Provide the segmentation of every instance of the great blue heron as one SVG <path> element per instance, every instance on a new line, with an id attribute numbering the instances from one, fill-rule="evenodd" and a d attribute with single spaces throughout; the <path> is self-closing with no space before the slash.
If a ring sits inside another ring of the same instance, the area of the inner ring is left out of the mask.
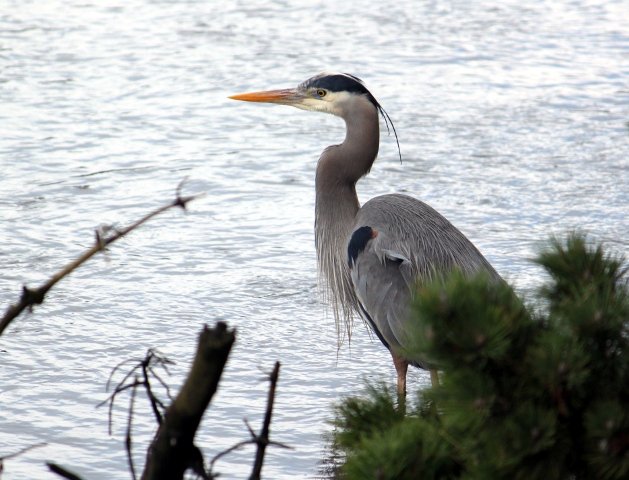
<path id="1" fill-rule="evenodd" d="M 370 171 L 379 150 L 379 112 L 388 123 L 389 116 L 359 78 L 345 73 L 321 73 L 303 82 L 295 88 L 248 93 L 231 96 L 235 100 L 284 104 L 306 110 L 330 113 L 340 117 L 346 122 L 346 137 L 341 144 L 327 147 L 320 156 L 316 169 L 315 238 L 319 271 L 328 291 L 338 326 L 342 320 L 350 328 L 353 316 L 357 313 L 364 318 L 391 353 L 397 374 L 397 391 L 402 397 L 406 391 L 406 376 L 409 363 L 424 369 L 429 367 L 424 360 L 411 355 L 408 349 L 413 320 L 408 309 L 415 285 L 456 268 L 469 275 L 485 270 L 494 278 L 500 277 L 473 244 L 441 214 L 417 199 L 402 194 L 389 194 L 376 197 L 360 206 L 355 187 L 358 180 Z M 431 381 L 435 384 L 436 374 L 431 369 Z"/>

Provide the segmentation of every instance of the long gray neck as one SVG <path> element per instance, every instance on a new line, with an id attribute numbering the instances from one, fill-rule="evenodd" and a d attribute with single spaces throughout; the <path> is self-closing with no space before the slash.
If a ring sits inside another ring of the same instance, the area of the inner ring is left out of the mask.
<path id="1" fill-rule="evenodd" d="M 346 123 L 346 137 L 342 144 L 326 148 L 322 154 L 317 165 L 316 173 L 315 238 L 320 278 L 325 286 L 324 291 L 333 308 L 339 339 L 346 333 L 350 337 L 353 313 L 358 310 L 358 302 L 352 286 L 347 259 L 347 241 L 354 227 L 355 218 L 360 206 L 356 192 L 356 183 L 360 178 L 368 173 L 377 155 L 379 147 L 379 131 L 378 114 L 375 106 L 365 99 L 344 112 L 342 116 Z M 345 333 L 342 329 L 341 323 L 345 323 Z"/>

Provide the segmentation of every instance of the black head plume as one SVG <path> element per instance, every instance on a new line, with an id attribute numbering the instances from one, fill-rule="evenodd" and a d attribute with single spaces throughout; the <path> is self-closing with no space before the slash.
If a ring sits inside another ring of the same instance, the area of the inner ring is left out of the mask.
<path id="1" fill-rule="evenodd" d="M 391 118 L 381 105 L 366 87 L 361 79 L 353 75 L 346 73 L 331 73 L 333 74 L 322 73 L 303 82 L 300 87 L 307 89 L 310 88 L 322 88 L 332 92 L 347 92 L 365 95 L 374 106 L 383 118 L 389 134 L 393 130 L 396 140 L 400 162 L 402 162 L 401 151 L 399 141 L 395 127 Z"/>

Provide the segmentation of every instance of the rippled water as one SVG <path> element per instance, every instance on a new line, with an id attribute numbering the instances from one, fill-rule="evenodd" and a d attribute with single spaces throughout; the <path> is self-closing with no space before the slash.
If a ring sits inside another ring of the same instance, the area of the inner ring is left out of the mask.
<path id="1" fill-rule="evenodd" d="M 175 211 L 158 218 L 62 282 L 34 313 L 18 319 L 0 340 L 0 456 L 43 441 L 48 445 L 5 462 L 4 478 L 50 478 L 43 461 L 55 461 L 90 479 L 129 478 L 123 446 L 126 399 L 116 413 L 113 438 L 107 435 L 106 411 L 94 406 L 106 398 L 104 386 L 111 368 L 123 359 L 142 356 L 148 347 L 156 347 L 176 362 L 170 380 L 176 388 L 187 371 L 201 325 L 226 319 L 239 336 L 219 391 L 198 435 L 198 443 L 208 458 L 248 436 L 242 418 L 259 427 L 268 389 L 263 377 L 277 359 L 282 362 L 272 436 L 295 450 L 270 449 L 265 467 L 266 479 L 315 478 L 334 401 L 361 390 L 365 379 L 393 381 L 388 353 L 361 326 L 337 355 L 334 325 L 318 298 L 312 229 L 314 165 L 322 148 L 343 138 L 344 125 L 336 118 L 280 107 L 238 104 L 225 97 L 239 91 L 292 86 L 322 70 L 344 70 L 361 76 L 395 121 L 405 162 L 399 165 L 394 138 L 384 135 L 379 159 L 370 176 L 358 185 L 361 198 L 394 191 L 413 193 L 441 211 L 479 246 L 500 273 L 526 292 L 540 285 L 539 270 L 529 262 L 543 239 L 579 227 L 621 252 L 628 253 L 629 155 L 629 10 L 625 1 L 476 1 L 321 2 L 69 1 L 4 1 L 0 2 L 0 299 L 5 305 L 17 298 L 21 284 L 36 285 L 92 243 L 93 229 L 102 224 L 126 224 L 174 197 L 175 186 L 187 176 L 186 193 L 208 192 L 184 214 Z M 228 456 L 217 465 L 227 478 L 246 478 L 253 454 L 250 450 Z M 137 459 L 140 464 L 154 425 L 145 404 L 134 422 Z M 413 372 L 412 386 L 428 382 L 424 373 Z"/>

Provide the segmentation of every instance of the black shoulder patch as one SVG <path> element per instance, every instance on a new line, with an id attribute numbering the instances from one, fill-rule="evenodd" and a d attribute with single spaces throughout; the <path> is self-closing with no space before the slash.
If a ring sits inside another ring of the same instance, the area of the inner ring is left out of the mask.
<path id="1" fill-rule="evenodd" d="M 350 268 L 352 268 L 358 256 L 365 248 L 368 242 L 377 235 L 377 232 L 368 226 L 363 226 L 354 231 L 350 239 L 348 246 L 348 263 Z"/>

